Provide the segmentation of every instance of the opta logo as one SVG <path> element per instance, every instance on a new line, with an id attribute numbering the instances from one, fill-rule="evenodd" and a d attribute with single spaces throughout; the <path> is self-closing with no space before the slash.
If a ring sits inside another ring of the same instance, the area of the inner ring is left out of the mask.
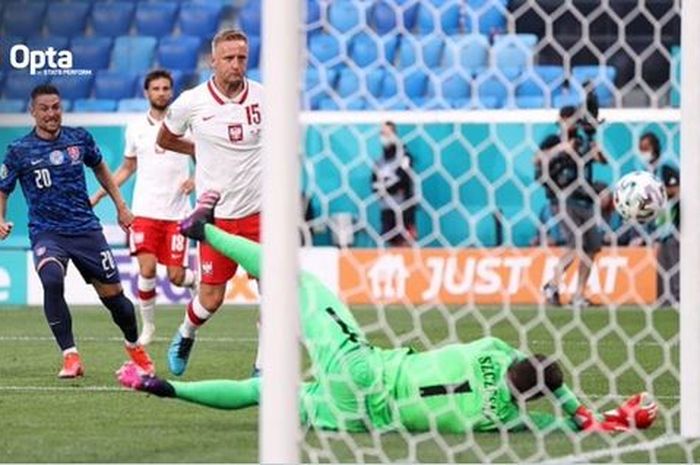
<path id="1" fill-rule="evenodd" d="M 13 68 L 18 69 L 24 69 L 29 68 L 30 74 L 35 75 L 39 71 L 45 70 L 46 68 L 53 69 L 71 69 L 73 65 L 73 54 L 68 50 L 56 50 L 52 47 L 49 47 L 45 50 L 32 50 L 27 46 L 23 44 L 17 44 L 10 48 L 10 63 Z"/>

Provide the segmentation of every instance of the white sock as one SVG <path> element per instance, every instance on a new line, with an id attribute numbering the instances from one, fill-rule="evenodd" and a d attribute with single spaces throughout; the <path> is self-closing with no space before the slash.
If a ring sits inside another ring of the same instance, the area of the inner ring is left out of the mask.
<path id="1" fill-rule="evenodd" d="M 188 304 L 184 320 L 180 328 L 181 334 L 185 337 L 192 338 L 195 336 L 196 330 L 206 322 L 212 315 L 201 303 L 198 296 Z"/>
<path id="2" fill-rule="evenodd" d="M 62 354 L 64 357 L 69 354 L 73 353 L 77 354 L 78 352 L 76 347 L 74 346 L 72 347 L 71 347 L 62 351 Z"/>
<path id="3" fill-rule="evenodd" d="M 156 278 L 145 278 L 139 274 L 137 282 L 138 284 L 138 289 L 140 309 L 143 324 L 155 325 L 155 318 L 154 314 L 155 310 L 156 293 L 155 289 L 156 287 Z"/>
<path id="4" fill-rule="evenodd" d="M 185 269 L 185 274 L 181 287 L 187 288 L 191 289 L 195 287 L 197 278 L 197 276 L 195 272 L 189 269 Z"/>

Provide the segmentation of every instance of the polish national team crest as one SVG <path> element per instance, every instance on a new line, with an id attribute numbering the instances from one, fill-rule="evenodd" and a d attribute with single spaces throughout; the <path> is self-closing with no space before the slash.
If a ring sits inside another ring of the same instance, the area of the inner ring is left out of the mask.
<path id="1" fill-rule="evenodd" d="M 202 263 L 201 268 L 202 275 L 211 275 L 213 272 L 213 263 L 209 261 Z"/>
<path id="2" fill-rule="evenodd" d="M 49 158 L 50 162 L 54 165 L 58 165 L 62 164 L 64 160 L 64 156 L 63 152 L 59 150 L 55 150 L 50 153 Z"/>
<path id="3" fill-rule="evenodd" d="M 238 142 L 243 140 L 243 129 L 242 124 L 234 124 L 228 126 L 229 139 L 233 142 Z"/>
<path id="4" fill-rule="evenodd" d="M 71 146 L 67 148 L 67 152 L 72 164 L 76 164 L 80 162 L 80 148 L 76 146 Z"/>

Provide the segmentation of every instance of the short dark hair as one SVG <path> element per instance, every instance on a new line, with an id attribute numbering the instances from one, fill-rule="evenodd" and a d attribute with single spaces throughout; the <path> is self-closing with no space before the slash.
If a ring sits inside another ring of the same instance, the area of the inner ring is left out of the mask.
<path id="1" fill-rule="evenodd" d="M 392 121 L 385 121 L 385 123 L 384 124 L 392 129 L 392 130 L 395 134 L 397 132 L 396 128 L 396 124 Z"/>
<path id="2" fill-rule="evenodd" d="M 162 69 L 157 69 L 150 72 L 145 76 L 144 83 L 144 90 L 148 90 L 150 84 L 153 80 L 164 78 L 169 80 L 171 87 L 173 87 L 173 80 L 172 75 L 169 71 Z"/>
<path id="3" fill-rule="evenodd" d="M 526 359 L 511 364 L 508 369 L 508 377 L 514 394 L 519 396 L 526 401 L 538 398 L 547 393 L 552 393 L 562 386 L 563 382 L 563 373 L 557 362 L 547 356 L 540 354 L 536 354 Z"/>
<path id="4" fill-rule="evenodd" d="M 577 107 L 570 105 L 569 105 L 562 107 L 559 111 L 559 117 L 563 119 L 573 117 L 576 113 L 578 109 Z"/>
<path id="5" fill-rule="evenodd" d="M 651 145 L 654 154 L 659 156 L 661 151 L 661 146 L 660 141 L 657 135 L 650 131 L 645 133 L 640 137 L 640 141 L 647 139 Z"/>
<path id="6" fill-rule="evenodd" d="M 54 86 L 50 84 L 42 84 L 34 87 L 31 92 L 31 101 L 33 102 L 38 96 L 45 95 L 56 95 L 60 97 L 60 93 L 58 89 Z"/>

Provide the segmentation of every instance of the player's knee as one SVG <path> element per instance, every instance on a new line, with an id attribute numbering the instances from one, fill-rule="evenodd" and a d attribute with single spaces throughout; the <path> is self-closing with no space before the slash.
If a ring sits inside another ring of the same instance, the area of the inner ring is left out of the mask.
<path id="1" fill-rule="evenodd" d="M 168 267 L 167 272 L 168 278 L 171 283 L 177 286 L 179 286 L 183 283 L 185 275 L 185 269 L 176 267 Z"/>
<path id="2" fill-rule="evenodd" d="M 199 294 L 198 298 L 201 305 L 208 311 L 212 313 L 216 311 L 223 304 L 224 298 L 224 292 L 212 291 L 208 292 L 204 291 Z"/>
<path id="3" fill-rule="evenodd" d="M 39 268 L 38 273 L 43 287 L 46 292 L 55 292 L 62 293 L 64 288 L 64 268 L 58 261 L 52 260 L 45 263 Z"/>
<path id="4" fill-rule="evenodd" d="M 350 376 L 356 389 L 361 390 L 371 390 L 380 379 L 380 373 L 376 369 L 376 365 L 371 362 L 370 357 L 363 353 L 358 353 L 359 356 L 355 357 L 349 357 L 347 366 Z"/>

